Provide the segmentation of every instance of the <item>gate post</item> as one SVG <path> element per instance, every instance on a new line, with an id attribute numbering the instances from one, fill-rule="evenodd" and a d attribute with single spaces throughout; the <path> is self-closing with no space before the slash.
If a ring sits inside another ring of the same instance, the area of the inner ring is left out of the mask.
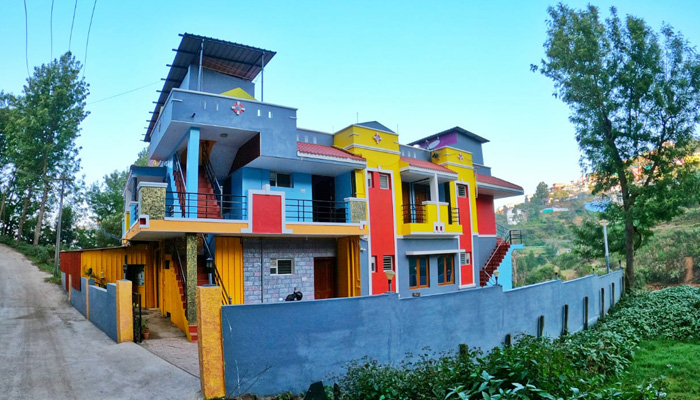
<path id="1" fill-rule="evenodd" d="M 133 318 L 132 295 L 132 282 L 128 280 L 120 280 L 116 282 L 116 307 L 117 329 L 117 342 L 119 343 L 133 341 Z"/>
<path id="2" fill-rule="evenodd" d="M 203 397 L 207 399 L 224 397 L 226 393 L 225 389 L 223 355 L 222 328 L 221 310 L 222 306 L 222 292 L 220 286 L 198 286 L 196 294 L 199 358 L 200 378 Z"/>

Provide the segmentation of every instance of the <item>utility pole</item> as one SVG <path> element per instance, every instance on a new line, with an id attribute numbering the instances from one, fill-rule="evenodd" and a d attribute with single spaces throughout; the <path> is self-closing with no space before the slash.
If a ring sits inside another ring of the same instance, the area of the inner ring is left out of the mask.
<path id="1" fill-rule="evenodd" d="M 59 205 L 58 216 L 56 224 L 56 239 L 54 267 L 54 276 L 58 276 L 58 273 L 60 261 L 61 221 L 62 217 L 62 208 L 65 182 L 66 182 L 68 178 L 62 177 L 60 179 L 56 179 L 61 181 L 61 187 Z"/>

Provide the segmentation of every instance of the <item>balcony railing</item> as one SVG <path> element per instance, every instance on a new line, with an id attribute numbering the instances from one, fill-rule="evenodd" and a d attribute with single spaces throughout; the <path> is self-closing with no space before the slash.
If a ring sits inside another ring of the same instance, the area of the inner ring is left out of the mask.
<path id="1" fill-rule="evenodd" d="M 404 223 L 426 223 L 426 213 L 425 206 L 421 204 L 403 204 L 403 219 Z"/>
<path id="2" fill-rule="evenodd" d="M 218 196 L 211 193 L 171 192 L 166 192 L 166 217 L 193 218 L 216 219 L 246 220 L 248 217 L 247 197 L 243 196 L 229 195 L 224 195 Z M 222 199 L 219 205 L 218 198 Z"/>
<path id="3" fill-rule="evenodd" d="M 295 199 L 286 199 L 285 204 L 285 216 L 287 222 L 318 222 L 341 223 L 347 223 L 349 214 L 348 203 L 343 201 L 329 201 L 317 200 Z"/>
<path id="4" fill-rule="evenodd" d="M 460 222 L 460 217 L 459 208 L 455 207 L 448 206 L 448 214 L 449 218 L 448 223 L 451 224 L 458 225 L 462 222 Z"/>

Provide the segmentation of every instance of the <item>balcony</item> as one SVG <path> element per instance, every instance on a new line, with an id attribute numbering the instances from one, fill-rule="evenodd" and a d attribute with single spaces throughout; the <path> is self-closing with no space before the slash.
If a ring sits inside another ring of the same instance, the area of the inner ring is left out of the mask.
<path id="1" fill-rule="evenodd" d="M 219 195 L 208 193 L 166 192 L 166 217 L 180 218 L 216 219 L 239 220 L 248 220 L 248 200 L 247 196 Z"/>
<path id="2" fill-rule="evenodd" d="M 421 235 L 444 234 L 456 235 L 462 232 L 459 209 L 455 207 L 451 207 L 448 203 L 440 202 L 425 201 L 421 204 L 408 203 L 403 205 L 403 235 Z"/>
<path id="3" fill-rule="evenodd" d="M 329 201 L 317 200 L 295 199 L 286 199 L 285 204 L 285 216 L 287 222 L 307 222 L 330 223 L 350 223 L 349 201 Z"/>

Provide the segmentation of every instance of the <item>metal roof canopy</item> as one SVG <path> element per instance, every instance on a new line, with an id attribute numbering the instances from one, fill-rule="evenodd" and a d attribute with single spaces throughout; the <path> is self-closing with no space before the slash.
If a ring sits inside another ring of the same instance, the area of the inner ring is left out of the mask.
<path id="1" fill-rule="evenodd" d="M 203 58 L 202 63 L 203 67 L 221 73 L 248 81 L 255 79 L 277 52 L 207 37 L 187 33 L 179 35 L 182 39 L 178 48 L 172 50 L 176 52 L 172 64 L 167 64 L 170 68 L 167 78 L 164 78 L 164 84 L 154 108 L 144 141 L 149 142 L 156 122 L 159 116 L 160 109 L 165 103 L 172 89 L 180 86 L 188 71 L 188 67 L 193 64 L 199 64 L 199 55 L 203 45 Z"/>

